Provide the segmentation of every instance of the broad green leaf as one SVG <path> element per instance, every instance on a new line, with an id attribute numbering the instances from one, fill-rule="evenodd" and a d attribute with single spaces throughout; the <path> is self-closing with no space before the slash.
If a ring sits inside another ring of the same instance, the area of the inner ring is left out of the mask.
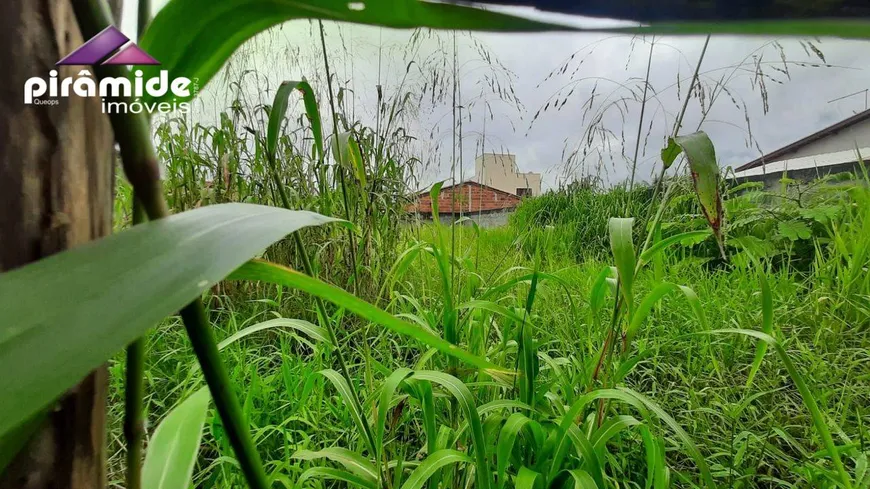
<path id="1" fill-rule="evenodd" d="M 623 297 L 625 299 L 628 310 L 632 311 L 634 307 L 633 300 L 633 287 L 635 268 L 636 265 L 632 231 L 634 220 L 633 218 L 610 218 L 609 223 L 610 244 L 614 259 L 615 264 L 618 271 L 618 277 Z"/>
<path id="2" fill-rule="evenodd" d="M 392 373 L 385 381 L 380 394 L 377 413 L 377 422 L 375 428 L 375 446 L 379 454 L 383 452 L 383 447 L 385 428 L 387 416 L 390 409 L 393 396 L 396 390 L 403 381 L 413 373 L 410 369 L 404 368 L 399 368 Z"/>
<path id="3" fill-rule="evenodd" d="M 47 405 L 70 387 L 165 317 L 176 312 L 268 245 L 301 228 L 336 221 L 314 213 L 247 204 L 223 204 L 205 207 L 143 224 L 0 275 L 0 370 L 7 374 L 0 376 L 0 437 Z"/>
<path id="4" fill-rule="evenodd" d="M 797 241 L 803 239 L 810 239 L 812 236 L 812 231 L 802 220 L 791 220 L 789 221 L 780 221 L 777 227 L 779 234 L 791 241 Z"/>
<path id="5" fill-rule="evenodd" d="M 800 209 L 799 212 L 801 216 L 815 221 L 822 224 L 827 224 L 839 217 L 845 207 L 834 205 L 814 205 L 813 207 L 809 208 Z"/>
<path id="6" fill-rule="evenodd" d="M 283 81 L 280 85 L 277 91 L 271 108 L 269 112 L 266 145 L 267 156 L 270 158 L 275 158 L 276 154 L 278 138 L 279 138 L 282 124 L 285 118 L 289 95 L 296 86 L 296 82 Z"/>
<path id="7" fill-rule="evenodd" d="M 424 370 L 414 372 L 413 378 L 433 382 L 442 386 L 455 397 L 464 413 L 471 429 L 475 458 L 477 481 L 477 487 L 481 489 L 490 489 L 491 476 L 482 424 L 474 402 L 474 398 L 467 386 L 461 381 L 455 377 L 446 373 L 436 371 Z"/>
<path id="8" fill-rule="evenodd" d="M 645 485 L 645 489 L 665 489 L 669 487 L 668 480 L 668 470 L 665 464 L 664 457 L 664 439 L 660 436 L 653 436 L 648 427 L 642 424 L 639 429 L 644 442 L 647 468 L 647 480 Z"/>
<path id="9" fill-rule="evenodd" d="M 723 217 L 720 190 L 720 170 L 716 159 L 714 145 L 705 132 L 700 131 L 690 134 L 676 137 L 674 141 L 682 148 L 688 161 L 696 193 L 705 216 L 720 246 L 724 258 L 724 246 L 721 228 Z"/>
<path id="10" fill-rule="evenodd" d="M 361 187 L 365 188 L 367 184 L 366 170 L 359 145 L 351 132 L 344 132 L 332 137 L 331 139 L 333 156 L 341 167 L 349 171 L 357 180 Z"/>
<path id="11" fill-rule="evenodd" d="M 297 481 L 297 487 L 303 487 L 304 482 L 312 478 L 327 479 L 340 481 L 365 489 L 377 489 L 378 485 L 376 481 L 372 481 L 368 479 L 343 470 L 329 467 L 311 467 L 303 472 Z"/>
<path id="12" fill-rule="evenodd" d="M 269 156 L 273 157 L 276 153 L 278 140 L 280 136 L 281 124 L 285 117 L 290 95 L 294 90 L 299 90 L 302 94 L 307 117 L 311 126 L 318 158 L 323 158 L 323 147 L 322 128 L 317 104 L 313 90 L 309 84 L 304 81 L 288 81 L 282 82 L 278 89 L 269 115 L 266 148 Z"/>
<path id="13" fill-rule="evenodd" d="M 598 489 L 601 487 L 595 481 L 590 474 L 583 470 L 579 469 L 567 470 L 567 472 L 573 480 L 575 489 Z"/>
<path id="14" fill-rule="evenodd" d="M 619 415 L 610 418 L 603 422 L 599 428 L 592 434 L 590 441 L 595 451 L 601 453 L 605 448 L 608 441 L 617 434 L 629 428 L 643 424 L 634 417 L 625 415 Z"/>
<path id="15" fill-rule="evenodd" d="M 521 466 L 515 479 L 514 485 L 515 489 L 540 489 L 544 485 L 543 476 L 539 473 L 524 466 Z"/>
<path id="16" fill-rule="evenodd" d="M 403 485 L 402 483 L 401 489 L 419 489 L 435 474 L 443 467 L 455 463 L 471 463 L 472 459 L 463 453 L 452 449 L 442 449 L 431 454 L 411 473 Z"/>
<path id="17" fill-rule="evenodd" d="M 291 457 L 295 459 L 310 461 L 324 458 L 340 464 L 346 469 L 369 482 L 376 483 L 378 479 L 376 470 L 373 464 L 355 452 L 341 447 L 329 447 L 318 451 L 302 450 L 295 452 Z"/>
<path id="18" fill-rule="evenodd" d="M 506 472 L 517 436 L 524 426 L 531 421 L 528 417 L 520 413 L 513 413 L 506 421 L 500 432 L 496 449 L 497 471 L 497 488 L 501 489 L 505 486 L 506 478 Z"/>
<path id="19" fill-rule="evenodd" d="M 667 146 L 661 150 L 661 156 L 665 170 L 666 169 L 670 168 L 675 160 L 681 152 L 681 148 L 676 142 L 673 137 L 669 137 Z"/>
<path id="20" fill-rule="evenodd" d="M 616 273 L 612 267 L 606 266 L 600 272 L 592 286 L 590 292 L 590 298 L 589 302 L 591 319 L 596 331 L 601 331 L 600 317 L 599 316 L 604 306 L 604 301 L 607 290 L 607 280 L 614 277 Z"/>
<path id="21" fill-rule="evenodd" d="M 434 184 L 430 190 L 430 197 L 432 209 L 432 215 L 436 217 L 439 213 L 439 203 L 440 193 L 444 182 L 442 181 Z M 440 219 L 434 219 L 436 226 L 440 223 Z"/>
<path id="22" fill-rule="evenodd" d="M 142 488 L 147 489 L 186 489 L 190 486 L 192 475 L 200 445 L 200 441 L 210 399 L 207 387 L 203 387 L 172 409 L 158 426 L 149 442 L 145 459 L 142 469 Z"/>
<path id="23" fill-rule="evenodd" d="M 428 346 L 494 374 L 503 373 L 503 369 L 482 358 L 475 356 L 419 327 L 401 320 L 341 289 L 286 267 L 259 260 L 254 260 L 245 264 L 227 277 L 232 280 L 254 280 L 277 284 L 304 291 L 334 303 L 368 320 L 381 325 L 397 333 L 413 338 Z"/>
<path id="24" fill-rule="evenodd" d="M 159 70 L 167 70 L 172 78 L 185 77 L 197 81 L 200 89 L 204 88 L 229 58 L 246 40 L 271 27 L 290 20 L 310 18 L 401 28 L 421 27 L 495 31 L 528 31 L 567 30 L 563 27 L 462 5 L 406 0 L 390 1 L 372 0 L 361 3 L 363 8 L 354 10 L 352 3 L 345 0 L 171 0 L 152 20 L 138 45 L 160 62 L 160 66 L 141 66 L 145 79 L 159 75 Z M 157 98 L 145 97 L 146 102 L 163 101 L 171 102 L 175 96 L 169 90 L 166 95 Z"/>

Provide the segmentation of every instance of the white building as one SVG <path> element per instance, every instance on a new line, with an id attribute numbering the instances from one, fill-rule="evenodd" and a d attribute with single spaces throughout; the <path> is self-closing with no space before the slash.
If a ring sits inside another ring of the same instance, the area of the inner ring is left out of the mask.
<path id="1" fill-rule="evenodd" d="M 870 155 L 870 109 L 857 114 L 736 168 L 734 176 L 741 181 L 763 181 L 768 187 L 777 184 L 784 174 L 793 179 L 808 181 L 833 173 L 852 172 L 860 174 L 858 153 L 866 162 Z"/>

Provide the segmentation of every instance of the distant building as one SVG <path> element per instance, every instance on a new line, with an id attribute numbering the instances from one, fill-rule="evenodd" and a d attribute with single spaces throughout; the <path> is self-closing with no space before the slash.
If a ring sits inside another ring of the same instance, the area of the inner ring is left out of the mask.
<path id="1" fill-rule="evenodd" d="M 475 159 L 475 175 L 471 180 L 500 190 L 520 196 L 537 196 L 541 194 L 541 174 L 531 172 L 521 173 L 516 163 L 516 156 L 511 154 L 499 154 L 485 153 Z"/>
<path id="2" fill-rule="evenodd" d="M 858 152 L 864 160 L 870 156 L 870 109 L 859 113 L 745 164 L 735 169 L 735 177 L 740 181 L 761 181 L 768 187 L 776 185 L 785 175 L 794 180 L 809 181 L 833 173 L 851 172 L 860 174 Z"/>
<path id="3" fill-rule="evenodd" d="M 466 217 L 484 227 L 494 227 L 505 225 L 508 217 L 520 203 L 523 197 L 541 195 L 541 173 L 521 173 L 517 167 L 515 155 L 505 154 L 483 154 L 475 160 L 476 175 L 461 183 L 447 187 L 442 187 L 438 203 L 439 211 L 439 219 L 447 225 L 462 216 Z M 434 219 L 431 198 L 428 190 L 418 193 L 414 202 L 405 209 L 425 220 Z"/>

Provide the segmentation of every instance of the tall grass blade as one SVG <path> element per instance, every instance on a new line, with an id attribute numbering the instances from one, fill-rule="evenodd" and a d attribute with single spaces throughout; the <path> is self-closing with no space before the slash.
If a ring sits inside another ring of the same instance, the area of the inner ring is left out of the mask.
<path id="1" fill-rule="evenodd" d="M 211 398 L 207 387 L 202 387 L 171 410 L 158 426 L 148 445 L 142 472 L 142 487 L 146 489 L 185 489 L 189 487 L 200 446 L 200 441 L 209 403 Z"/>
<path id="2" fill-rule="evenodd" d="M 851 479 L 846 470 L 829 429 L 824 415 L 821 411 L 814 395 L 780 343 L 770 335 L 760 331 L 744 329 L 721 329 L 708 332 L 716 334 L 739 334 L 753 337 L 762 341 L 773 347 L 775 352 L 784 365 L 789 375 L 797 388 L 806 407 L 809 412 L 817 432 L 825 447 L 843 486 L 847 489 L 852 489 Z"/>
<path id="3" fill-rule="evenodd" d="M 304 460 L 308 461 L 320 459 L 326 459 L 341 464 L 347 470 L 369 482 L 376 483 L 378 479 L 375 467 L 367 460 L 355 452 L 341 447 L 330 447 L 318 451 L 300 450 L 293 454 L 292 458 L 299 460 Z M 336 373 L 337 377 L 343 380 L 341 376 Z"/>
<path id="4" fill-rule="evenodd" d="M 358 487 L 362 489 L 377 489 L 378 485 L 376 481 L 372 481 L 368 479 L 344 470 L 327 467 L 313 467 L 304 471 L 296 482 L 298 488 L 304 487 L 304 483 L 310 479 L 315 478 L 319 479 L 340 481 L 352 486 Z"/>
<path id="5" fill-rule="evenodd" d="M 301 290 L 339 305 L 360 316 L 400 334 L 407 336 L 476 367 L 492 373 L 504 372 L 504 370 L 482 358 L 472 355 L 419 327 L 401 320 L 343 290 L 306 275 L 282 266 L 258 260 L 254 260 L 245 264 L 230 275 L 229 280 L 254 280 L 278 284 Z"/>
<path id="6" fill-rule="evenodd" d="M 357 401 L 355 396 L 348 382 L 343 375 L 332 369 L 325 369 L 318 372 L 325 377 L 334 385 L 345 405 L 350 410 L 351 416 L 357 428 L 360 435 L 365 441 L 372 455 L 377 455 L 380 451 L 374 439 L 370 438 L 370 433 L 365 418 L 365 414 Z"/>
<path id="7" fill-rule="evenodd" d="M 430 381 L 440 385 L 456 398 L 469 423 L 472 435 L 477 481 L 476 487 L 487 489 L 491 488 L 491 473 L 489 465 L 487 449 L 481 421 L 475 405 L 473 396 L 467 386 L 454 376 L 439 371 L 415 371 L 413 378 Z"/>
<path id="8" fill-rule="evenodd" d="M 633 311 L 633 286 L 636 263 L 635 252 L 633 242 L 632 231 L 634 220 L 633 218 L 611 218 L 609 221 L 609 229 L 611 249 L 616 267 L 618 271 L 618 277 L 621 288 L 621 292 L 629 311 Z"/>
<path id="9" fill-rule="evenodd" d="M 450 464 L 463 463 L 471 463 L 473 459 L 463 453 L 452 449 L 442 449 L 431 454 L 411 473 L 403 485 L 402 483 L 401 489 L 421 489 L 431 477 L 438 473 L 440 469 Z"/>
<path id="10" fill-rule="evenodd" d="M 762 332 L 773 337 L 773 299 L 772 295 L 765 271 L 759 268 L 758 272 L 761 294 L 762 316 Z M 758 343 L 754 359 L 747 378 L 746 387 L 751 387 L 753 380 L 759 369 L 766 353 L 768 346 L 767 341 L 762 341 Z"/>

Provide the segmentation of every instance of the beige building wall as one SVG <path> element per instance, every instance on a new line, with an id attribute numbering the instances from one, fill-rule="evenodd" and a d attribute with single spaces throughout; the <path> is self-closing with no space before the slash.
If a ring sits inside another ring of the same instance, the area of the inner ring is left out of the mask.
<path id="1" fill-rule="evenodd" d="M 516 163 L 516 155 L 508 154 L 483 154 L 475 159 L 475 174 L 474 181 L 509 193 L 519 195 L 521 189 L 530 189 L 531 196 L 537 196 L 541 194 L 541 174 L 531 172 L 521 173 Z"/>

